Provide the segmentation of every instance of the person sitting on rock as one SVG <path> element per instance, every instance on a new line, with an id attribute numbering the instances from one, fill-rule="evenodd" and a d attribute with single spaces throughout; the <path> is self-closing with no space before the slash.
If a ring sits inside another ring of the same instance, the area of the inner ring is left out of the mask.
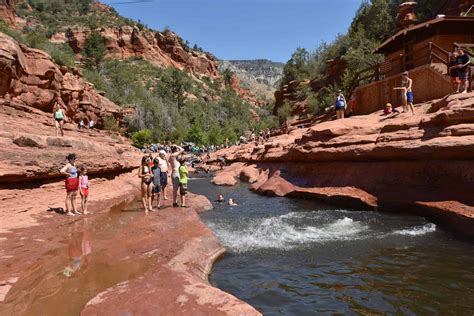
<path id="1" fill-rule="evenodd" d="M 228 203 L 229 206 L 238 206 L 237 202 L 235 201 L 231 198 L 229 198 Z"/>
<path id="2" fill-rule="evenodd" d="M 384 110 L 384 114 L 386 115 L 393 114 L 397 113 L 397 114 L 401 113 L 395 108 L 393 108 L 391 103 L 387 103 L 385 108 Z"/>
<path id="3" fill-rule="evenodd" d="M 61 107 L 61 103 L 57 100 L 56 102 L 54 116 L 56 131 L 56 136 L 59 136 L 61 133 L 61 136 L 64 136 L 63 126 L 66 119 L 66 116 L 63 109 Z"/>

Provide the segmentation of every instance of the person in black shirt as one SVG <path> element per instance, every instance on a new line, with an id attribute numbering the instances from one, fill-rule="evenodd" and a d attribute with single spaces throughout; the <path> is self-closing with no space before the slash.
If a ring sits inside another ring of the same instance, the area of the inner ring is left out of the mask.
<path id="1" fill-rule="evenodd" d="M 457 53 L 458 51 L 458 58 L 457 56 L 456 61 L 458 72 L 458 76 L 460 80 L 460 87 L 461 93 L 465 93 L 467 92 L 468 82 L 468 66 L 471 62 L 469 56 L 465 53 L 463 49 L 459 48 L 458 47 Z"/>
<path id="2" fill-rule="evenodd" d="M 458 55 L 457 51 L 452 52 L 454 53 L 450 53 L 449 64 L 449 72 L 451 80 L 453 91 L 453 93 L 459 93 L 460 82 L 459 75 L 459 70 L 457 66 L 457 59 Z"/>

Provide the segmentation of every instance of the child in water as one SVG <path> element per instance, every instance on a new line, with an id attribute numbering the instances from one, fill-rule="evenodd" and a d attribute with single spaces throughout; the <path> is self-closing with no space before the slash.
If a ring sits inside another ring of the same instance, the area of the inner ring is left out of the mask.
<path id="1" fill-rule="evenodd" d="M 229 198 L 228 203 L 229 206 L 238 206 L 237 202 L 235 201 L 231 198 Z"/>
<path id="2" fill-rule="evenodd" d="M 83 213 L 84 214 L 88 214 L 87 208 L 87 204 L 89 192 L 89 185 L 87 173 L 87 169 L 83 166 L 82 166 L 79 171 L 79 190 L 81 198 L 81 206 Z"/>
<path id="3" fill-rule="evenodd" d="M 180 165 L 179 170 L 179 183 L 180 193 L 181 207 L 185 208 L 186 207 L 186 196 L 187 192 L 188 176 L 188 172 L 187 168 L 185 164 L 185 160 L 181 157 L 179 160 Z"/>

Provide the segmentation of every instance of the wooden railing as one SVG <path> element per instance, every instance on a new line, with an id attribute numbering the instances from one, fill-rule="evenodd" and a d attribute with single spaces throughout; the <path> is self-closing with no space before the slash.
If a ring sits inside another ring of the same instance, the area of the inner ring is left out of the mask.
<path id="1" fill-rule="evenodd" d="M 357 72 L 354 76 L 348 91 L 346 91 L 347 95 L 351 95 L 356 88 L 362 84 L 366 84 L 386 78 L 388 76 L 403 72 L 422 65 L 426 64 L 441 63 L 446 65 L 447 72 L 446 75 L 449 74 L 450 53 L 432 41 L 427 46 L 421 47 L 408 53 L 400 54 L 399 58 L 385 61 Z M 454 47 L 467 48 L 474 48 L 474 44 L 468 43 L 470 44 L 453 43 Z"/>

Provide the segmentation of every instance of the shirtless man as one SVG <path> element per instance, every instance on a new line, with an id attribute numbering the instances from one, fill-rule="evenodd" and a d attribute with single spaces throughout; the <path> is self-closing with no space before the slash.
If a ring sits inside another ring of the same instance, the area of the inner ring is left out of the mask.
<path id="1" fill-rule="evenodd" d="M 183 148 L 177 145 L 173 145 L 171 148 L 171 153 L 169 157 L 169 161 L 171 168 L 172 169 L 171 174 L 173 189 L 173 207 L 177 207 L 179 206 L 178 201 L 178 191 L 180 187 L 180 181 L 179 170 L 180 164 L 177 159 L 178 159 L 179 154 L 180 155 L 184 152 Z"/>
<path id="2" fill-rule="evenodd" d="M 159 152 L 159 156 L 157 157 L 159 162 L 159 167 L 161 171 L 161 186 L 163 194 L 163 198 L 164 200 L 168 200 L 167 194 L 166 193 L 166 189 L 168 182 L 168 172 L 170 168 L 170 164 L 168 160 L 166 152 L 164 150 L 160 150 Z"/>

